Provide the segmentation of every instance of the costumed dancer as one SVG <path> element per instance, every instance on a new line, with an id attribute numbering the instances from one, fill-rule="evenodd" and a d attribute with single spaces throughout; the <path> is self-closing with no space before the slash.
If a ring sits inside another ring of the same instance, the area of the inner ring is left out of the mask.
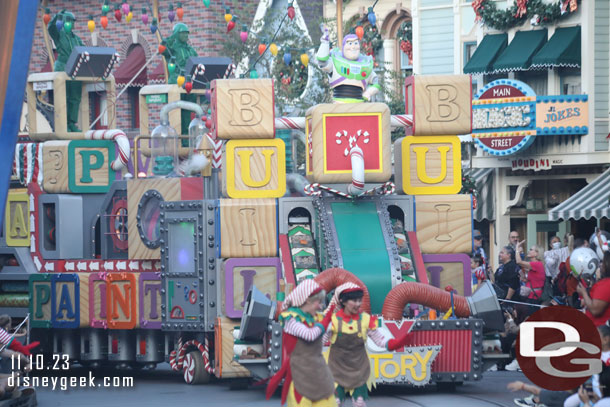
<path id="1" fill-rule="evenodd" d="M 381 90 L 378 78 L 374 70 L 374 61 L 372 56 L 360 54 L 360 43 L 358 37 L 354 34 L 349 34 L 344 37 L 341 49 L 335 48 L 330 52 L 329 32 L 327 27 L 322 26 L 322 33 L 321 42 L 316 57 L 319 68 L 328 74 L 334 102 L 345 103 L 354 103 L 368 101 Z"/>
<path id="2" fill-rule="evenodd" d="M 364 293 L 361 287 L 353 283 L 345 283 L 337 288 L 330 305 L 339 304 L 339 311 L 331 317 L 332 325 L 324 336 L 325 342 L 329 339 L 331 344 L 328 360 L 328 364 L 337 385 L 336 389 L 337 405 L 341 406 L 347 395 L 351 395 L 353 407 L 366 407 L 365 400 L 369 399 L 367 384 L 370 374 L 370 363 L 366 348 L 367 337 L 371 338 L 376 345 L 392 351 L 404 346 L 409 334 L 408 330 L 397 338 L 387 340 L 378 329 L 378 321 L 376 317 L 360 311 Z"/>
<path id="3" fill-rule="evenodd" d="M 266 394 L 268 400 L 284 378 L 281 404 L 286 404 L 290 407 L 335 407 L 334 388 L 334 380 L 322 354 L 324 327 L 329 325 L 334 307 L 330 309 L 325 318 L 316 318 L 325 294 L 320 285 L 313 280 L 307 279 L 299 284 L 286 298 L 279 319 L 283 327 L 282 360 L 282 365 L 279 371 L 270 379 Z"/>

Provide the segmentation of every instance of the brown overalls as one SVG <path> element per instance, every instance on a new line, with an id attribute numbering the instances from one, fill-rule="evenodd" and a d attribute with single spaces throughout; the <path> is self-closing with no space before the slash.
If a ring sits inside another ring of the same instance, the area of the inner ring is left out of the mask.
<path id="1" fill-rule="evenodd" d="M 296 345 L 290 357 L 290 367 L 295 390 L 301 395 L 312 401 L 324 400 L 334 394 L 334 381 L 331 372 L 322 355 L 322 335 L 312 342 L 308 342 L 298 338 Z"/>
<path id="2" fill-rule="evenodd" d="M 356 389 L 366 383 L 370 374 L 370 363 L 365 346 L 366 340 L 362 333 L 362 315 L 357 321 L 357 328 L 356 332 L 348 334 L 343 331 L 343 320 L 337 317 L 338 325 L 336 341 L 331 344 L 328 361 L 329 366 L 336 383 L 348 390 Z"/>

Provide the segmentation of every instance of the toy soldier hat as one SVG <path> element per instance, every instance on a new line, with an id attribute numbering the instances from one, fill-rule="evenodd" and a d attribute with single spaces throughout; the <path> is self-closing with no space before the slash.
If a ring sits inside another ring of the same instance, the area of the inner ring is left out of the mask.
<path id="1" fill-rule="evenodd" d="M 76 21 L 75 15 L 72 12 L 66 11 L 64 12 L 63 13 L 63 18 L 65 22 L 67 20 Z"/>
<path id="2" fill-rule="evenodd" d="M 187 25 L 183 23 L 178 23 L 174 25 L 173 32 L 175 34 L 182 32 L 186 32 L 189 33 L 189 29 Z"/>

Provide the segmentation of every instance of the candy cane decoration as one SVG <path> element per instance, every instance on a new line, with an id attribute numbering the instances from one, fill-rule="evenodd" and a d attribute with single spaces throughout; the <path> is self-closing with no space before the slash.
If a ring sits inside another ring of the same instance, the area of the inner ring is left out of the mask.
<path id="1" fill-rule="evenodd" d="M 187 379 L 187 375 L 194 375 L 194 367 L 191 361 L 185 364 L 185 359 L 187 356 L 187 351 L 189 347 L 194 346 L 201 352 L 204 363 L 204 368 L 209 374 L 213 373 L 209 358 L 208 341 L 206 337 L 204 345 L 196 340 L 190 340 L 183 344 L 182 345 L 182 340 L 181 336 L 178 340 L 177 353 L 175 349 L 170 353 L 169 362 L 171 368 L 175 371 L 184 370 L 185 380 Z"/>
<path id="2" fill-rule="evenodd" d="M 191 82 L 194 82 L 197 76 L 199 75 L 203 76 L 205 72 L 206 69 L 204 64 L 198 64 L 191 77 Z"/>
<path id="3" fill-rule="evenodd" d="M 229 64 L 223 76 L 223 79 L 225 79 L 229 78 L 230 75 L 234 73 L 236 69 L 236 65 L 234 64 Z"/>
<path id="4" fill-rule="evenodd" d="M 362 194 L 365 184 L 365 175 L 364 158 L 362 149 L 355 144 L 351 149 L 350 153 L 350 157 L 352 169 L 352 184 L 348 186 L 348 193 L 353 196 L 358 196 Z"/>
<path id="5" fill-rule="evenodd" d="M 305 194 L 309 196 L 314 196 L 316 197 L 321 195 L 321 189 L 326 191 L 345 198 L 353 198 L 348 194 L 343 192 L 327 186 L 321 185 L 318 183 L 313 183 L 305 186 L 304 189 Z"/>
<path id="6" fill-rule="evenodd" d="M 85 133 L 85 139 L 94 140 L 113 140 L 116 144 L 118 148 L 118 157 L 112 162 L 111 167 L 114 171 L 118 171 L 126 167 L 130 156 L 130 145 L 129 140 L 123 131 L 118 129 L 113 129 L 109 130 L 90 130 Z"/>
<path id="7" fill-rule="evenodd" d="M 413 120 L 412 115 L 408 115 L 404 114 L 405 115 L 392 115 L 391 118 L 391 126 L 394 127 L 412 127 L 413 125 Z"/>

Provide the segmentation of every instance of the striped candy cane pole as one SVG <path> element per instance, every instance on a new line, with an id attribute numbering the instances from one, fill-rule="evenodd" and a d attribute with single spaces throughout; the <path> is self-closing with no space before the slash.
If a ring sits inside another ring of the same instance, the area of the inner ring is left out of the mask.
<path id="1" fill-rule="evenodd" d="M 275 125 L 276 129 L 292 129 L 299 130 L 305 128 L 305 117 L 281 117 L 275 119 Z"/>
<path id="2" fill-rule="evenodd" d="M 394 127 L 412 127 L 413 125 L 413 120 L 412 115 L 408 115 L 404 114 L 405 115 L 392 115 L 391 118 L 391 126 Z"/>
<path id="3" fill-rule="evenodd" d="M 365 183 L 365 179 L 364 174 L 365 170 L 364 165 L 364 158 L 362 149 L 358 146 L 354 145 L 350 151 L 350 156 L 352 168 L 352 184 L 348 186 L 348 193 L 353 196 L 357 196 L 361 195 L 364 189 Z"/>
<path id="4" fill-rule="evenodd" d="M 113 170 L 118 171 L 126 167 L 130 156 L 130 145 L 129 140 L 124 132 L 118 129 L 113 129 L 109 130 L 90 130 L 85 133 L 85 139 L 96 140 L 113 140 L 116 144 L 118 148 L 118 157 L 112 162 L 111 167 Z"/>

